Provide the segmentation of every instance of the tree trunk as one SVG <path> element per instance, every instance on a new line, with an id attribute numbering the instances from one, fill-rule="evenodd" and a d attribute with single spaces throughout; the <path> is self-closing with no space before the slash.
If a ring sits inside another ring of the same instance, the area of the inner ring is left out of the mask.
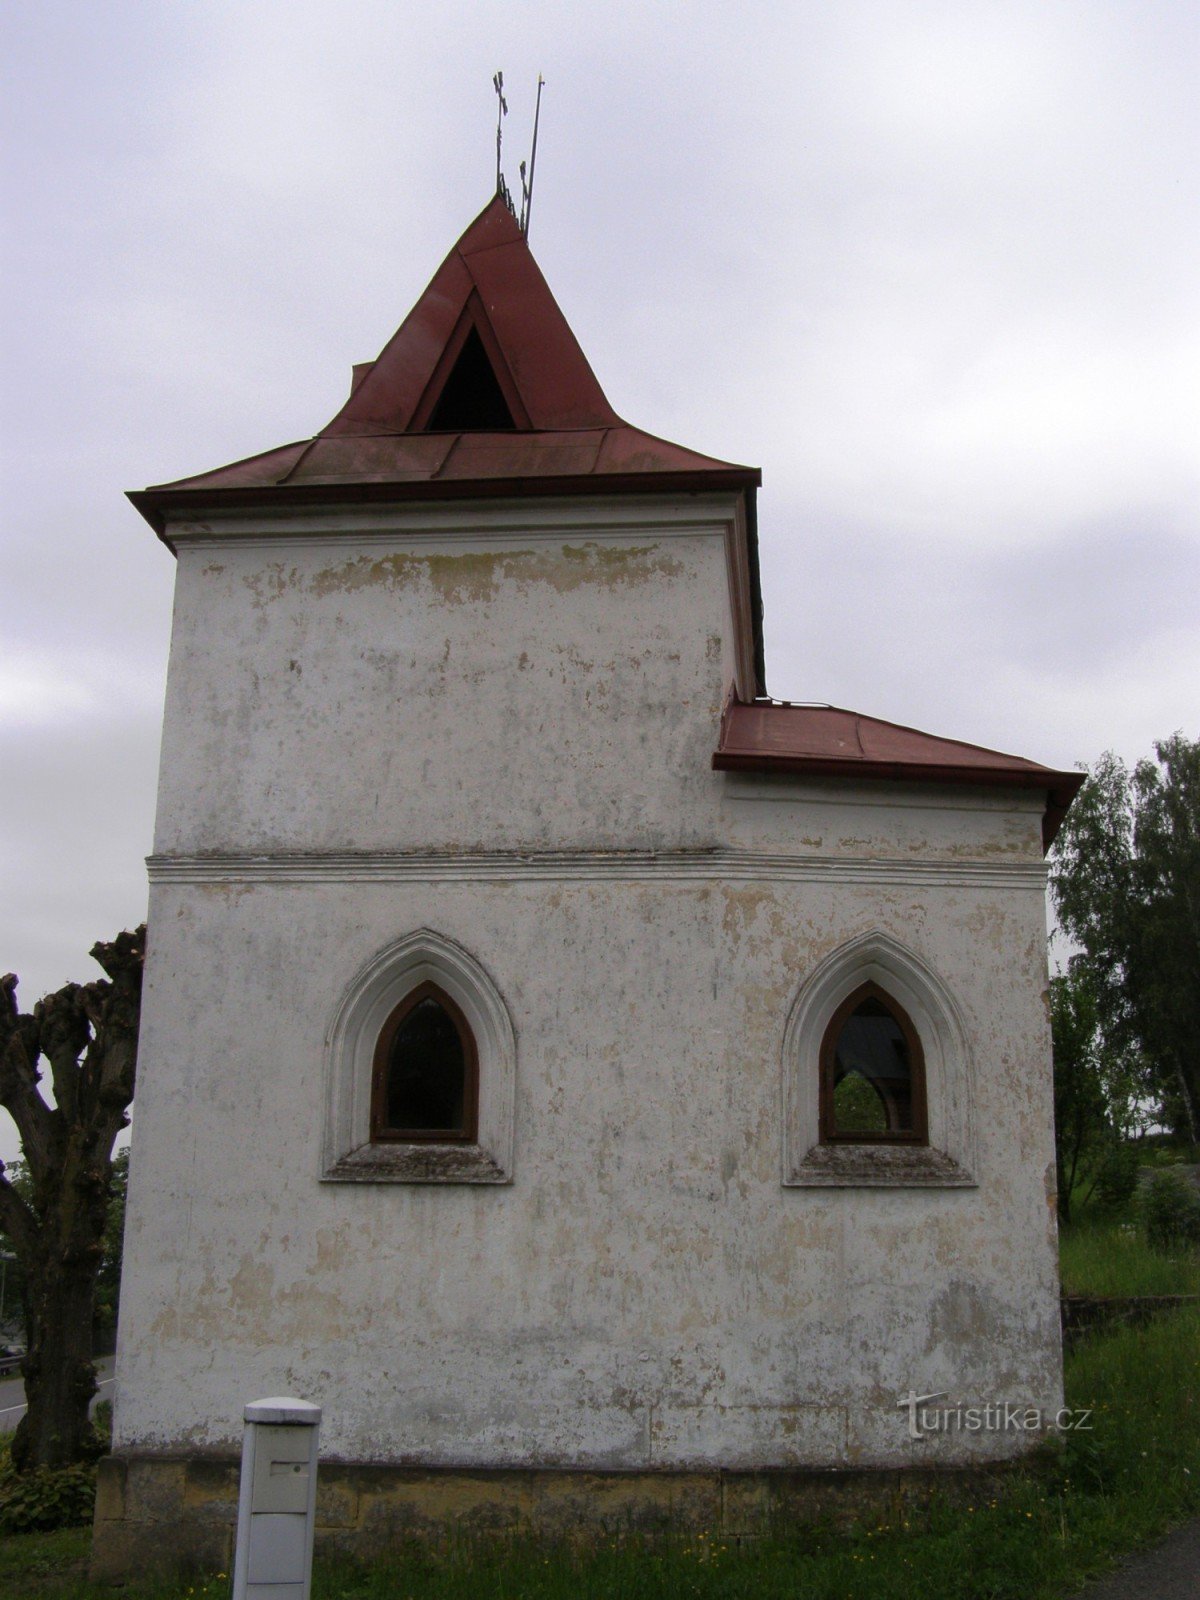
<path id="1" fill-rule="evenodd" d="M 61 1466 L 95 1455 L 96 1442 L 87 1410 L 97 1387 L 91 1353 L 97 1274 L 102 1263 L 114 1140 L 127 1121 L 126 1111 L 134 1091 L 145 928 L 93 946 L 91 954 L 109 976 L 85 986 L 70 984 L 39 1001 L 30 1015 L 18 1010 L 15 975 L 0 978 L 0 1101 L 18 1127 L 27 1169 L 19 1190 L 0 1165 L 0 1220 L 20 1263 L 25 1281 L 27 1352 L 23 1365 L 28 1409 L 14 1436 L 10 1457 L 18 1472 Z M 50 1064 L 54 1094 L 53 1105 L 39 1091 L 41 1058 Z"/>
<path id="2" fill-rule="evenodd" d="M 34 1281 L 26 1283 L 29 1295 L 27 1319 L 28 1353 L 21 1367 L 25 1375 L 28 1406 L 12 1441 L 11 1458 L 19 1473 L 37 1465 L 59 1467 L 78 1461 L 95 1452 L 96 1438 L 88 1415 L 89 1403 L 97 1391 L 96 1374 L 92 1359 L 92 1325 L 95 1273 L 91 1266 L 79 1271 L 47 1261 Z"/>
<path id="3" fill-rule="evenodd" d="M 23 1364 L 28 1408 L 16 1431 L 11 1448 L 12 1461 L 19 1473 L 37 1465 L 56 1467 L 86 1458 L 96 1443 L 87 1410 L 98 1387 L 92 1357 L 92 1336 L 97 1269 L 102 1255 L 108 1185 L 106 1170 L 90 1162 L 79 1137 L 69 1139 L 54 1205 L 44 1219 L 35 1260 L 26 1273 L 26 1314 L 27 1354 Z"/>
<path id="4" fill-rule="evenodd" d="M 1198 1125 L 1197 1108 L 1194 1102 L 1193 1087 L 1181 1063 L 1176 1058 L 1174 1062 L 1175 1074 L 1179 1085 L 1184 1119 L 1190 1143 L 1194 1150 L 1200 1143 L 1200 1129 Z"/>

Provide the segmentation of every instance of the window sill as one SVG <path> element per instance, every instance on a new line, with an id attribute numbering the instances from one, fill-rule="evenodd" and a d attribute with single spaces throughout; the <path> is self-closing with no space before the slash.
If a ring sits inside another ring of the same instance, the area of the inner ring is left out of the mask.
<path id="1" fill-rule="evenodd" d="M 489 1152 L 477 1144 L 445 1143 L 378 1143 L 362 1145 L 331 1164 L 321 1176 L 324 1182 L 438 1184 L 509 1184 L 512 1174 L 504 1170 Z"/>
<path id="2" fill-rule="evenodd" d="M 785 1187 L 975 1188 L 978 1183 L 967 1170 L 946 1153 L 923 1146 L 871 1143 L 814 1145 L 784 1180 Z"/>

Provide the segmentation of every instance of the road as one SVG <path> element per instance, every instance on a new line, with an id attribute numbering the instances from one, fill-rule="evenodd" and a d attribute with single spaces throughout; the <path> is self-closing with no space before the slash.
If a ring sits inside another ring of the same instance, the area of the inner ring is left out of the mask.
<path id="1" fill-rule="evenodd" d="M 23 1381 L 20 1377 L 0 1381 L 0 1433 L 9 1433 L 15 1429 L 26 1408 Z M 93 1406 L 102 1399 L 112 1399 L 115 1385 L 113 1374 L 114 1360 L 112 1356 L 97 1358 L 98 1392 L 93 1402 Z"/>

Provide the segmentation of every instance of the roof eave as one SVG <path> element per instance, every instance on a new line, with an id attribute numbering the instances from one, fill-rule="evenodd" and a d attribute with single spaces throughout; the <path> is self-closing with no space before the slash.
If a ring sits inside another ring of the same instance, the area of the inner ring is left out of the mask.
<path id="1" fill-rule="evenodd" d="M 446 479 L 391 482 L 316 482 L 255 487 L 173 489 L 169 486 L 128 492 L 126 496 L 169 548 L 174 548 L 165 531 L 171 515 L 185 513 L 200 517 L 207 512 L 252 511 L 331 503 L 364 504 L 558 496 L 740 492 L 746 495 L 748 507 L 753 508 L 754 492 L 761 483 L 761 472 L 755 468 L 733 466 L 697 470 L 475 479 Z M 757 593 L 757 546 L 751 539 L 754 584 Z M 755 631 L 761 678 L 761 614 Z"/>

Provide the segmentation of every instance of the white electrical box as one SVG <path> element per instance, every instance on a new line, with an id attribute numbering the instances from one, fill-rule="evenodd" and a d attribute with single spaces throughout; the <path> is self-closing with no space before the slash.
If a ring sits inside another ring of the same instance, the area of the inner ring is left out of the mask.
<path id="1" fill-rule="evenodd" d="M 274 1397 L 250 1403 L 245 1408 L 237 1535 L 233 1576 L 233 1600 L 309 1600 L 315 1514 L 320 1406 L 292 1397 Z"/>

